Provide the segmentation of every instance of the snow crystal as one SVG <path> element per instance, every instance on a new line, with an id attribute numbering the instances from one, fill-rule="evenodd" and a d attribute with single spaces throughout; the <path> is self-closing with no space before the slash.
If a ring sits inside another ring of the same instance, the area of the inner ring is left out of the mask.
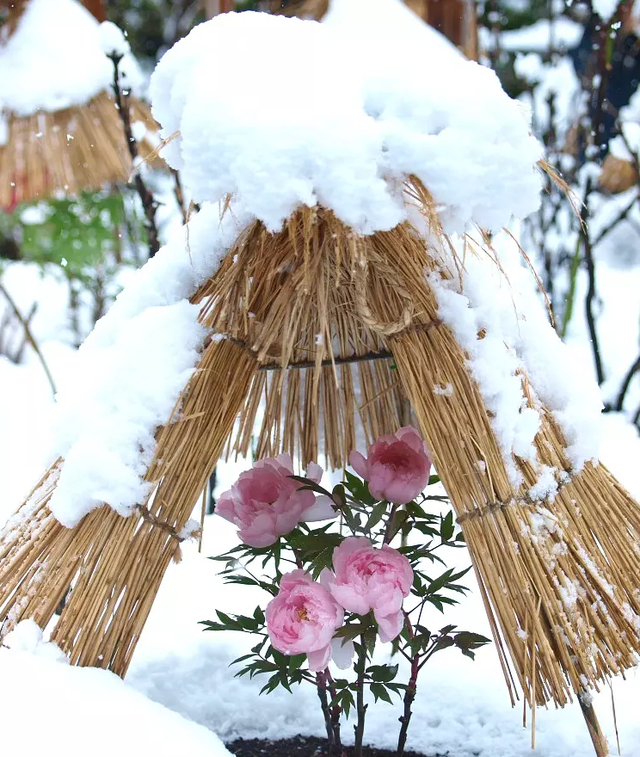
<path id="1" fill-rule="evenodd" d="M 142 480 L 156 447 L 154 430 L 168 419 L 197 362 L 206 331 L 198 322 L 199 306 L 182 301 L 177 303 L 148 309 L 122 325 L 112 345 L 102 350 L 80 349 L 75 371 L 59 395 L 61 418 L 59 437 L 65 460 L 57 487 L 49 504 L 51 511 L 62 524 L 72 528 L 89 510 L 107 502 L 122 515 L 129 515 L 133 506 L 143 501 L 149 493 L 149 485 Z"/>
<path id="2" fill-rule="evenodd" d="M 592 5 L 593 10 L 605 21 L 609 21 L 615 12 L 619 4 L 619 0 L 593 0 Z"/>
<path id="3" fill-rule="evenodd" d="M 538 507 L 535 512 L 531 513 L 530 518 L 532 533 L 541 536 L 546 536 L 551 533 L 561 533 L 558 523 L 558 518 L 545 508 Z"/>
<path id="4" fill-rule="evenodd" d="M 553 502 L 558 490 L 558 484 L 556 478 L 556 469 L 550 466 L 542 466 L 536 484 L 529 489 L 529 496 L 532 500 L 537 501 L 549 500 Z"/>
<path id="5" fill-rule="evenodd" d="M 11 75 L 0 75 L 0 110 L 9 111 L 21 116 L 29 116 L 38 110 L 55 111 L 85 103 L 102 91 L 110 89 L 113 73 L 112 63 L 102 51 L 100 25 L 78 0 L 30 0 L 18 23 L 16 31 L 4 44 L 0 44 L 0 71 L 10 71 Z M 132 86 L 137 86 L 141 80 L 140 70 L 130 55 L 120 64 Z"/>
<path id="6" fill-rule="evenodd" d="M 143 140 L 148 134 L 148 130 L 147 126 L 144 122 L 140 121 L 136 121 L 132 123 L 131 128 L 132 134 L 135 140 L 139 142 Z"/>
<path id="7" fill-rule="evenodd" d="M 490 229 L 504 225 L 512 214 L 522 217 L 538 207 L 540 180 L 534 168 L 542 152 L 519 105 L 504 93 L 494 72 L 464 59 L 430 31 L 397 0 L 335 0 L 323 24 L 257 13 L 224 14 L 198 26 L 163 57 L 150 81 L 154 115 L 162 125 L 164 137 L 181 132 L 163 151 L 163 156 L 182 176 L 195 201 L 217 201 L 231 194 L 270 228 L 276 231 L 297 206 L 321 204 L 332 209 L 344 222 L 362 234 L 391 228 L 406 217 L 398 189 L 409 173 L 418 176 L 443 208 L 442 219 L 448 231 L 461 230 L 470 220 Z M 224 77 L 211 76 L 211 71 L 226 70 L 230 58 L 236 62 Z M 252 53 L 237 57 L 238 46 Z M 287 71 L 287 76 L 273 76 L 273 70 Z M 255 64 L 269 59 L 269 66 Z"/>
<path id="8" fill-rule="evenodd" d="M 448 397 L 452 396 L 454 393 L 454 389 L 452 383 L 448 383 L 445 385 L 435 385 L 433 389 L 433 393 L 439 396 L 443 396 Z"/>
<path id="9" fill-rule="evenodd" d="M 200 534 L 202 527 L 200 522 L 193 519 L 189 519 L 178 535 L 181 540 L 186 541 L 196 537 Z"/>
<path id="10" fill-rule="evenodd" d="M 99 25 L 99 30 L 101 49 L 106 56 L 124 56 L 130 53 L 130 46 L 124 34 L 120 28 L 112 22 L 106 21 Z"/>
<path id="11" fill-rule="evenodd" d="M 585 689 L 579 694 L 579 698 L 582 703 L 587 707 L 591 706 L 593 702 L 593 694 Z"/>
<path id="12" fill-rule="evenodd" d="M 69 373 L 57 397 L 56 420 L 57 432 L 53 452 L 65 459 L 56 490 L 48 506 L 56 518 L 66 526 L 72 527 L 88 512 L 106 502 L 125 517 L 150 494 L 150 486 L 143 479 L 156 448 L 154 434 L 158 426 L 167 421 L 197 363 L 206 332 L 198 322 L 199 306 L 190 304 L 187 300 L 200 284 L 214 273 L 222 258 L 244 227 L 247 217 L 238 212 L 221 217 L 218 207 L 204 206 L 185 229 L 181 229 L 171 242 L 137 272 L 78 352 L 73 371 Z"/>

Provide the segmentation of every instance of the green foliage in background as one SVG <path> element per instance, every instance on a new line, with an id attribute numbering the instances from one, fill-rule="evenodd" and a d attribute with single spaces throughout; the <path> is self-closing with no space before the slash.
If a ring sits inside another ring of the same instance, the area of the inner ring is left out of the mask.
<path id="1" fill-rule="evenodd" d="M 123 195 L 119 192 L 95 192 L 83 192 L 78 197 L 53 200 L 20 206 L 12 214 L 0 214 L 0 236 L 14 241 L 20 259 L 44 265 L 53 264 L 64 269 L 66 277 L 88 282 L 93 278 L 96 267 L 101 266 L 108 260 L 117 265 L 123 262 L 122 256 L 123 239 L 133 232 L 139 237 L 142 230 L 140 219 L 131 220 L 131 209 L 126 209 Z M 142 261 L 129 261 L 135 264 Z"/>

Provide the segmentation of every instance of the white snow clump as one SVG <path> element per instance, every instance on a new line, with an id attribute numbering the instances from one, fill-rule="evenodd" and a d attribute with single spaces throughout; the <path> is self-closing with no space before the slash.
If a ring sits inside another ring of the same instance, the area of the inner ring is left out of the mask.
<path id="1" fill-rule="evenodd" d="M 512 215 L 525 216 L 539 206 L 540 181 L 536 168 L 542 149 L 531 133 L 523 108 L 504 93 L 494 72 L 464 59 L 409 13 L 397 0 L 366 0 L 366 12 L 378 20 L 362 30 L 351 11 L 363 0 L 335 0 L 324 24 L 257 13 L 225 14 L 198 26 L 164 56 L 150 80 L 154 116 L 162 124 L 164 137 L 181 132 L 161 153 L 181 174 L 195 201 L 218 201 L 229 194 L 274 231 L 298 206 L 321 203 L 360 234 L 393 228 L 407 216 L 399 191 L 408 174 L 419 177 L 440 205 L 445 231 L 462 231 L 471 221 L 487 228 L 501 228 Z"/>

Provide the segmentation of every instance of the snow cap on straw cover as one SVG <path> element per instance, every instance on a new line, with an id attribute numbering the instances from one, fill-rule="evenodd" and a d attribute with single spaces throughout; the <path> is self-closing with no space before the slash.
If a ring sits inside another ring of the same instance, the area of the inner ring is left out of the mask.
<path id="1" fill-rule="evenodd" d="M 0 71 L 11 71 L 11 76 L 0 76 L 0 207 L 12 207 L 19 202 L 51 196 L 57 191 L 72 194 L 85 189 L 99 189 L 107 182 L 127 180 L 131 170 L 131 161 L 120 118 L 112 100 L 113 65 L 103 44 L 109 37 L 101 32 L 102 3 L 89 3 L 92 13 L 77 0 L 26 0 L 11 8 L 0 32 Z M 131 101 L 132 120 L 141 124 L 136 133 L 140 135 L 140 154 L 145 159 L 155 147 L 155 125 L 146 106 L 134 97 Z M 119 63 L 121 83 L 135 94 L 139 94 L 143 75 L 128 49 Z"/>
<path id="2" fill-rule="evenodd" d="M 526 115 L 519 105 L 505 95 L 494 72 L 467 61 L 420 22 L 396 0 L 373 0 L 365 35 L 354 35 L 347 3 L 335 0 L 324 24 L 251 13 L 225 14 L 197 27 L 162 58 L 151 80 L 153 111 L 166 137 L 179 131 L 181 135 L 165 148 L 162 155 L 181 173 L 195 200 L 216 202 L 229 193 L 271 230 L 279 229 L 297 206 L 322 204 L 359 233 L 391 229 L 407 217 L 398 188 L 409 174 L 417 175 L 443 209 L 441 217 L 449 231 L 463 231 L 469 222 L 499 229 L 514 214 L 522 217 L 537 207 L 540 182 L 534 166 L 541 156 L 541 147 L 530 134 Z M 258 59 L 270 60 L 270 65 L 256 69 L 253 56 L 243 56 L 225 77 L 209 77 L 205 72 L 223 67 L 238 33 L 244 37 Z M 446 54 L 447 76 L 424 76 L 425 69 L 439 70 Z M 374 19 L 391 19 L 382 39 L 383 22 Z M 287 76 L 275 76 L 273 71 L 287 71 Z M 385 56 L 377 54 L 384 43 Z"/>

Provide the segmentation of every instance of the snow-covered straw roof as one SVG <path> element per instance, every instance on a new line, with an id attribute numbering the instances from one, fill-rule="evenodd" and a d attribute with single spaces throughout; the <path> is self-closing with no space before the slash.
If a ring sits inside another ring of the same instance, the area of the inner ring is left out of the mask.
<path id="1" fill-rule="evenodd" d="M 85 104 L 100 92 L 110 89 L 113 76 L 113 65 L 104 53 L 99 23 L 78 0 L 29 0 L 14 33 L 0 45 L 0 111 L 10 112 L 20 116 L 28 116 L 39 110 L 52 111 Z M 121 64 L 131 86 L 139 84 L 142 75 L 130 54 Z"/>
<path id="2" fill-rule="evenodd" d="M 469 62 L 411 16 L 397 15 L 398 0 L 373 0 L 380 15 L 367 35 L 356 34 L 357 14 L 350 14 L 361 0 L 335 0 L 325 24 L 253 13 L 226 14 L 198 27 L 164 57 L 151 80 L 155 114 L 168 134 L 181 130 L 163 151 L 203 207 L 194 220 L 139 272 L 79 352 L 76 379 L 61 389 L 59 407 L 60 432 L 55 452 L 66 459 L 50 508 L 63 524 L 71 525 L 104 500 L 125 516 L 150 491 L 142 477 L 155 447 L 154 430 L 170 413 L 197 362 L 204 333 L 198 321 L 198 308 L 186 301 L 203 281 L 212 276 L 242 230 L 256 218 L 276 230 L 299 205 L 323 204 L 359 233 L 392 228 L 406 217 L 401 188 L 404 177 L 415 173 L 436 198 L 446 229 L 466 230 L 472 221 L 493 228 L 537 208 L 540 183 L 534 166 L 542 153 L 519 106 L 504 94 L 493 72 Z M 537 412 L 520 413 L 526 403 L 518 371 L 525 369 L 535 375 L 542 396 L 565 429 L 576 469 L 597 453 L 597 434 L 591 433 L 599 415 L 597 390 L 573 403 L 575 383 L 545 369 L 544 345 L 558 352 L 560 344 L 533 301 L 520 318 L 513 308 L 509 286 L 496 297 L 494 277 L 501 272 L 491 260 L 477 260 L 454 307 L 445 308 L 456 292 L 438 291 L 443 317 L 455 332 L 473 308 L 475 319 L 461 337 L 488 407 L 498 414 L 495 431 L 510 465 L 513 451 L 527 458 L 540 421 Z M 232 195 L 231 211 L 221 219 L 216 201 Z M 477 331 L 488 326 L 496 332 L 476 350 Z M 539 340 L 542 357 L 527 347 Z M 383 11 L 386 6 L 391 20 L 385 25 Z M 519 343 L 526 330 L 527 346 Z M 401 25 L 410 24 L 407 38 Z"/>
<path id="3" fill-rule="evenodd" d="M 180 171 L 196 202 L 217 201 L 229 194 L 275 231 L 299 204 L 322 204 L 360 233 L 392 228 L 406 217 L 398 186 L 409 173 L 417 175 L 442 207 L 441 217 L 447 231 L 461 231 L 470 221 L 491 229 L 504 226 L 512 215 L 525 216 L 537 207 L 540 184 L 535 165 L 541 156 L 541 147 L 530 133 L 527 113 L 504 93 L 494 72 L 462 58 L 395 0 L 367 0 L 366 24 L 357 11 L 363 0 L 335 0 L 324 24 L 257 13 L 225 14 L 197 27 L 164 56 L 151 79 L 154 114 L 167 136 L 181 132 L 162 153 L 169 163 Z"/>

